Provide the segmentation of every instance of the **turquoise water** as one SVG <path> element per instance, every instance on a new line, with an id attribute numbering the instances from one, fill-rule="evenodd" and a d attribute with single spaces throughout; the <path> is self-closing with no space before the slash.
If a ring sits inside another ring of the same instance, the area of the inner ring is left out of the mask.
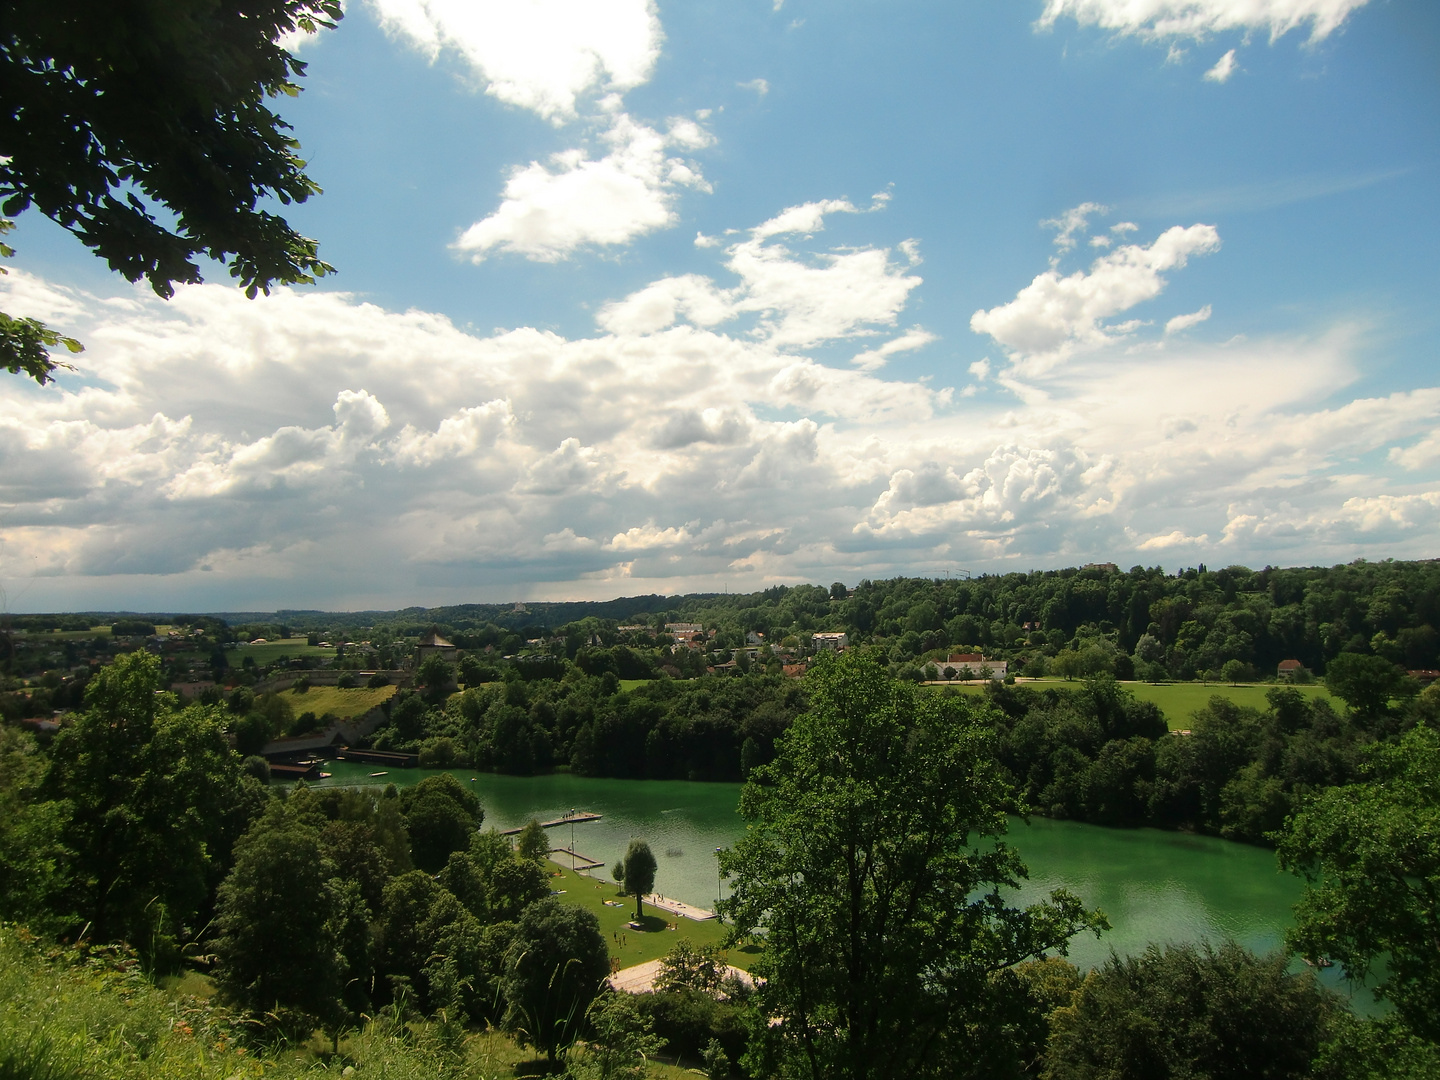
<path id="1" fill-rule="evenodd" d="M 1008 839 L 1023 855 L 1031 876 L 1017 899 L 1033 903 L 1054 888 L 1067 888 L 1107 914 L 1114 928 L 1100 939 L 1076 939 L 1070 959 L 1085 968 L 1103 962 L 1112 950 L 1121 955 L 1139 952 L 1150 942 L 1219 941 L 1227 936 L 1260 953 L 1279 947 L 1302 889 L 1298 880 L 1279 871 L 1271 851 L 1212 838 L 1150 829 L 1123 830 L 1033 817 L 1029 823 L 1014 818 Z M 709 909 L 719 893 L 715 848 L 730 845 L 745 829 L 736 809 L 740 784 L 581 778 L 567 774 L 521 778 L 453 769 L 454 775 L 477 792 L 486 811 L 485 827 L 518 828 L 531 818 L 554 819 L 573 809 L 601 814 L 601 820 L 573 826 L 574 848 L 581 855 L 612 866 L 634 836 L 646 839 L 658 858 L 657 892 Z M 369 777 L 375 766 L 333 761 L 323 767 L 334 775 L 318 785 L 414 784 L 430 773 L 424 770 L 388 770 L 385 776 Z M 550 830 L 554 847 L 570 847 L 572 826 Z M 1357 1009 L 1368 1010 L 1370 994 L 1360 991 L 1352 1000 Z M 1336 968 L 1321 976 L 1338 989 L 1345 989 Z"/>

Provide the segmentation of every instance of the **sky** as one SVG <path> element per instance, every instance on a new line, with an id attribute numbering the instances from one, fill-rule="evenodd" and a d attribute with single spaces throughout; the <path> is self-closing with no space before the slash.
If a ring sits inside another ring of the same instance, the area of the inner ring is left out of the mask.
<path id="1" fill-rule="evenodd" d="M 0 309 L 45 320 L 86 342 L 76 369 L 47 388 L 0 372 L 0 607 L 24 611 L 350 609 L 751 589 L 783 584 L 1042 569 L 1086 563 L 1281 566 L 1440 556 L 1440 7 L 1431 0 L 386 0 L 350 0 L 340 28 L 296 41 L 305 90 L 280 105 L 324 194 L 283 212 L 338 270 L 316 284 L 248 301 L 218 265 L 167 302 L 113 274 L 75 238 L 30 210 L 19 217 Z"/>

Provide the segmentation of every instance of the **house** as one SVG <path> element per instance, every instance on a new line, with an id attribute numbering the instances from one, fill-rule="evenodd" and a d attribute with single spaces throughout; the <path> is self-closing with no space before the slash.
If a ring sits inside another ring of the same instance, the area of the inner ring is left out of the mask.
<path id="1" fill-rule="evenodd" d="M 1284 679 L 1292 679 L 1300 672 L 1304 670 L 1304 666 L 1300 661 L 1293 659 L 1287 659 L 1282 661 L 1278 664 L 1277 671 L 1278 677 Z"/>
<path id="2" fill-rule="evenodd" d="M 431 655 L 438 655 L 450 663 L 455 663 L 458 655 L 458 648 L 452 643 L 440 636 L 436 627 L 420 638 L 416 646 L 415 661 L 417 666 L 422 663 Z"/>
<path id="3" fill-rule="evenodd" d="M 1116 563 L 1109 562 L 1103 563 L 1087 563 L 1080 568 L 1087 571 L 1116 572 L 1120 571 Z"/>
<path id="4" fill-rule="evenodd" d="M 844 632 L 819 632 L 812 635 L 813 646 L 817 652 L 829 651 L 838 653 L 844 650 L 848 644 L 848 635 Z"/>
<path id="5" fill-rule="evenodd" d="M 1006 677 L 1008 669 L 1008 660 L 986 660 L 981 653 L 960 653 L 950 655 L 943 666 L 941 672 L 952 668 L 958 677 L 966 668 L 972 673 L 972 677 L 978 677 L 1002 680 Z"/>
<path id="6" fill-rule="evenodd" d="M 751 646 L 763 645 L 765 642 L 765 635 L 759 632 L 751 631 L 746 633 L 746 645 Z"/>

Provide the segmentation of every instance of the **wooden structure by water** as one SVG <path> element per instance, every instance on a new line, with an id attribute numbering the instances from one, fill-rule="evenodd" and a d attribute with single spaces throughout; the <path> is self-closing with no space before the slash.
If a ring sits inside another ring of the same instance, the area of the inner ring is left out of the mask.
<path id="1" fill-rule="evenodd" d="M 602 815 L 595 813 L 582 812 L 539 823 L 543 828 L 548 829 L 570 824 L 579 824 L 587 822 L 601 820 Z M 500 835 L 506 836 L 517 835 L 523 831 L 523 827 L 500 831 Z"/>
<path id="2" fill-rule="evenodd" d="M 565 860 L 556 856 L 569 856 L 572 863 L 572 869 L 580 871 L 586 871 L 605 867 L 604 863 L 578 853 L 567 847 L 551 848 L 551 859 L 561 865 Z"/>
<path id="3" fill-rule="evenodd" d="M 418 754 L 386 752 L 345 748 L 337 752 L 335 756 L 340 760 L 387 766 L 391 768 L 418 768 Z"/>

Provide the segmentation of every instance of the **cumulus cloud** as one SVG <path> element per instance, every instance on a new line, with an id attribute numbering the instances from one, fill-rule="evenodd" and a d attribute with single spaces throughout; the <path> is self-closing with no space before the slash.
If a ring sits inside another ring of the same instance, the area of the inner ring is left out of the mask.
<path id="1" fill-rule="evenodd" d="M 1223 84 L 1228 81 L 1237 69 L 1236 50 L 1232 48 L 1220 58 L 1213 67 L 1207 70 L 1203 76 L 1205 80 Z"/>
<path id="2" fill-rule="evenodd" d="M 1132 331 L 1139 324 L 1108 325 L 1102 322 L 1160 294 L 1166 285 L 1165 272 L 1184 267 L 1190 256 L 1210 253 L 1220 248 L 1219 232 L 1211 225 L 1198 224 L 1187 227 L 1175 226 L 1165 231 L 1150 245 L 1127 244 L 1097 258 L 1088 270 L 1063 276 L 1053 268 L 1039 275 L 1009 303 L 975 313 L 970 321 L 973 331 L 991 336 L 1004 347 L 1015 363 L 1038 368 L 1064 359 L 1080 349 L 1110 343 Z"/>
<path id="3" fill-rule="evenodd" d="M 738 88 L 753 91 L 759 97 L 763 97 L 768 93 L 770 88 L 767 80 L 763 78 L 758 77 L 746 82 L 741 82 L 736 84 Z"/>
<path id="4" fill-rule="evenodd" d="M 548 263 L 563 259 L 582 247 L 626 244 L 641 235 L 669 226 L 677 219 L 672 205 L 681 188 L 710 189 L 694 164 L 666 152 L 674 145 L 690 149 L 708 145 L 709 135 L 691 120 L 676 121 L 665 135 L 621 113 L 613 117 L 603 139 L 610 152 L 594 159 L 580 148 L 554 154 L 547 163 L 535 162 L 515 169 L 505 185 L 502 203 L 494 213 L 466 229 L 453 246 L 478 262 L 497 250 Z"/>
<path id="5" fill-rule="evenodd" d="M 623 92 L 647 82 L 658 58 L 663 35 L 652 0 L 370 0 L 385 29 L 434 60 L 443 51 L 452 51 L 465 62 L 487 94 L 558 123 L 576 116 L 577 99 L 588 92 Z"/>
<path id="6" fill-rule="evenodd" d="M 57 390 L 12 383 L 0 402 L 0 567 L 36 575 L 26 604 L 55 607 L 374 606 L 524 596 L 659 591 L 922 572 L 941 558 L 952 564 L 1007 568 L 1133 556 L 1263 562 L 1427 553 L 1440 517 L 1440 387 L 1367 397 L 1355 387 L 1363 333 L 1342 325 L 1312 336 L 1214 343 L 1175 333 L 1134 351 L 1106 320 L 1131 300 L 1097 301 L 1062 319 L 1060 344 L 1085 339 L 1064 365 L 1009 364 L 999 379 L 1024 393 L 961 400 L 925 384 L 803 354 L 791 319 L 804 317 L 828 343 L 884 329 L 896 322 L 912 289 L 900 264 L 879 250 L 864 289 L 841 277 L 808 283 L 854 302 L 874 291 L 868 322 L 742 275 L 745 254 L 824 273 L 856 249 L 809 250 L 833 209 L 786 209 L 759 230 L 730 233 L 712 273 L 663 278 L 602 310 L 593 337 L 569 337 L 528 328 L 477 336 L 425 311 L 391 312 L 338 292 L 279 290 L 252 303 L 224 285 L 184 286 L 170 304 L 119 286 L 114 298 L 62 293 L 91 346 Z M 1080 277 L 1104 278 L 1112 257 L 1141 284 L 1073 287 L 1131 297 L 1156 292 L 1154 276 L 1207 245 L 1193 236 L 1110 251 Z M 925 330 L 889 331 L 879 342 L 917 342 Z M 986 361 L 975 361 L 970 375 L 995 379 Z"/>
<path id="7" fill-rule="evenodd" d="M 1322 40 L 1340 27 L 1352 12 L 1366 5 L 1367 0 L 1048 0 L 1036 26 L 1048 30 L 1061 18 L 1072 18 L 1076 23 L 1151 39 L 1186 38 L 1201 40 L 1210 35 L 1226 31 L 1268 31 L 1271 41 L 1309 24 L 1311 42 Z"/>
<path id="8" fill-rule="evenodd" d="M 758 317 L 753 335 L 779 347 L 807 347 L 826 341 L 871 334 L 895 323 L 912 290 L 922 282 L 918 276 L 905 274 L 885 248 L 840 249 L 805 258 L 774 238 L 786 235 L 808 238 L 824 230 L 826 215 L 863 213 L 847 199 L 831 199 L 793 206 L 748 231 L 748 236 L 726 247 L 726 266 L 740 281 L 727 290 L 701 274 L 664 278 L 602 308 L 596 320 L 609 331 L 646 334 L 661 332 L 682 318 L 698 326 L 715 326 L 749 313 Z M 919 327 L 855 358 L 855 364 L 869 371 L 879 367 L 897 352 L 919 348 L 935 339 Z M 884 206 L 884 196 L 876 196 L 871 211 Z M 912 248 L 907 254 L 908 266 L 919 260 Z"/>

